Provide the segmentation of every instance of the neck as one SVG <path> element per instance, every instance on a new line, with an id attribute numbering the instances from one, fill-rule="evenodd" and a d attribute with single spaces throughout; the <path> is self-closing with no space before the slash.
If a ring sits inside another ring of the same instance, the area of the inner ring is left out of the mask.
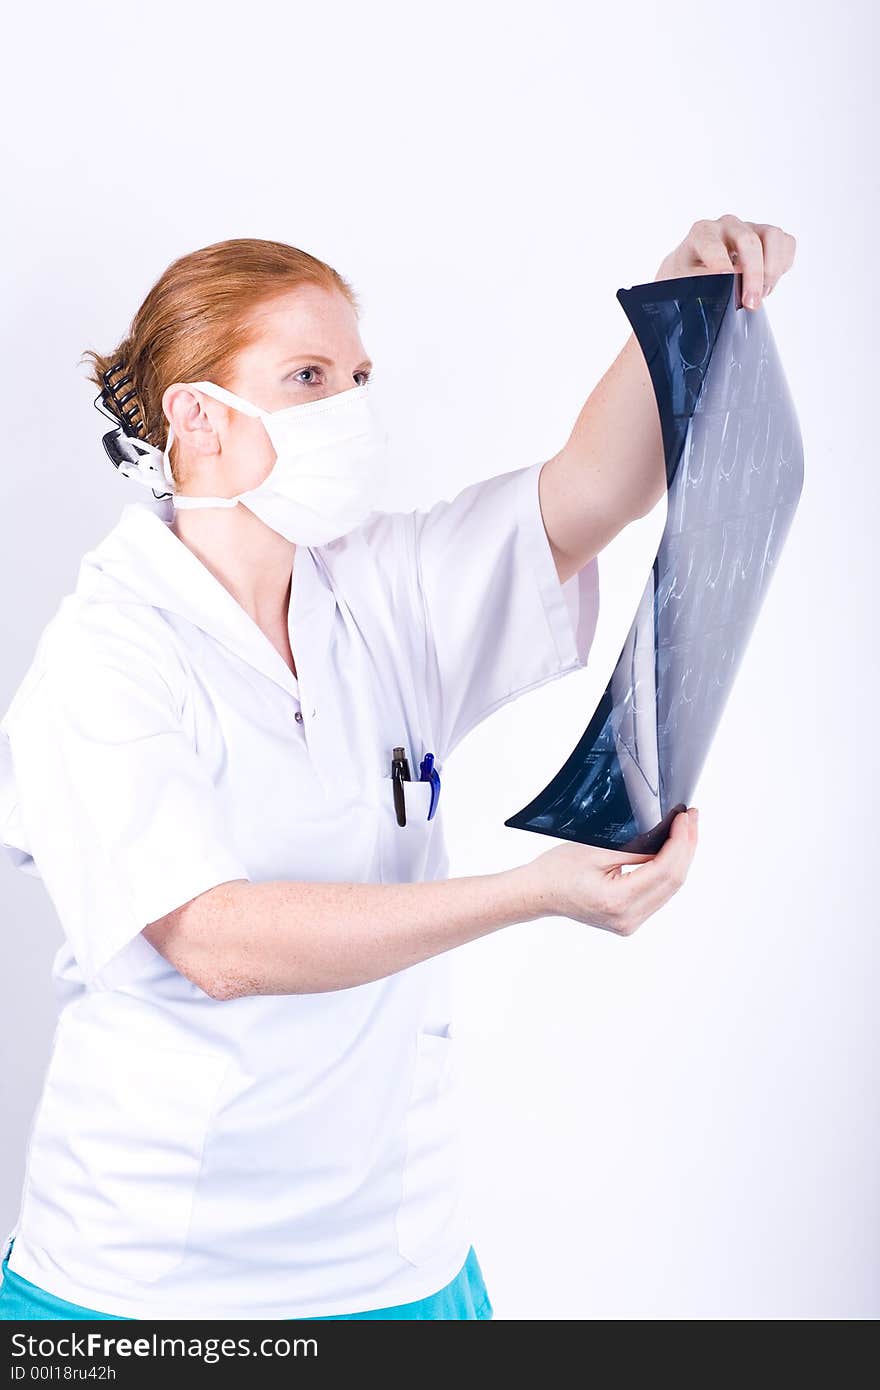
<path id="1" fill-rule="evenodd" d="M 174 533 L 218 579 L 250 616 L 271 638 L 280 631 L 286 632 L 291 579 L 296 545 L 270 528 L 252 512 L 240 503 L 233 508 L 206 508 L 175 510 L 171 526 Z"/>

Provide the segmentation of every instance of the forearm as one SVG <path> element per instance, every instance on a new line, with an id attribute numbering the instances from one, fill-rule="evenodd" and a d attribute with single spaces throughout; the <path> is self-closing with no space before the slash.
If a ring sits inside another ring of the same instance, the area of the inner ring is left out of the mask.
<path id="1" fill-rule="evenodd" d="M 649 513 L 666 491 L 664 452 L 656 398 L 646 362 L 636 336 L 632 333 L 582 407 L 565 446 L 541 470 L 540 499 L 543 518 L 562 583 L 597 554 L 630 522 Z M 676 270 L 667 257 L 661 264 L 654 280 L 669 278 Z"/>
<path id="2" fill-rule="evenodd" d="M 648 513 L 665 491 L 664 455 L 656 400 L 645 360 L 635 336 L 631 335 L 582 407 L 566 445 L 542 468 L 540 501 L 544 521 L 562 583 L 602 550 L 631 521 Z"/>
<path id="3" fill-rule="evenodd" d="M 187 922 L 173 923 L 162 947 L 170 958 L 178 951 L 178 968 L 191 977 L 206 979 L 214 996 L 226 999 L 244 995 L 310 993 L 346 988 L 376 980 L 513 923 L 531 920 L 549 910 L 532 889 L 527 865 L 507 871 L 427 882 L 394 884 L 287 882 L 248 883 L 242 880 L 221 885 L 196 900 Z"/>

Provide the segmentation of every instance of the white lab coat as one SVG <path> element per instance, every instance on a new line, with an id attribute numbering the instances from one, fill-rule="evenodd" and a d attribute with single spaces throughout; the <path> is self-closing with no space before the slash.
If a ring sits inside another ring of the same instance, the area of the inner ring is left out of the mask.
<path id="1" fill-rule="evenodd" d="M 296 549 L 288 626 L 299 680 L 243 608 L 170 529 L 168 504 L 131 500 L 108 535 L 83 558 L 76 585 L 43 631 L 33 661 L 0 724 L 0 839 L 17 867 L 42 878 L 65 932 L 52 969 L 61 1012 L 29 1143 L 25 1180 L 10 1266 L 25 1278 L 74 1303 L 130 1318 L 289 1318 L 353 1312 L 416 1300 L 447 1284 L 464 1261 L 471 1237 L 460 1189 L 449 952 L 374 982 L 338 991 L 215 1000 L 173 968 L 140 934 L 144 926 L 217 884 L 233 879 L 393 882 L 447 877 L 442 808 L 427 821 L 428 784 L 413 783 L 406 828 L 396 823 L 390 779 L 391 747 L 405 745 L 414 777 L 426 751 L 439 769 L 470 728 L 516 695 L 586 664 L 598 614 L 597 560 L 561 587 L 540 513 L 537 463 L 474 484 L 425 511 L 372 514 L 361 527 L 326 546 Z"/>

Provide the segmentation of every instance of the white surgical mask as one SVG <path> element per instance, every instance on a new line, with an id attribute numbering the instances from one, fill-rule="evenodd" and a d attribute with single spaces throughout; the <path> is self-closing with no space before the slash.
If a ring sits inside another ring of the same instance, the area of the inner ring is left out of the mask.
<path id="1" fill-rule="evenodd" d="M 269 413 L 210 381 L 184 383 L 243 413 L 261 419 L 278 456 L 266 478 L 255 487 L 230 498 L 181 495 L 175 492 L 169 454 L 174 436 L 170 424 L 161 466 L 175 508 L 233 507 L 240 502 L 273 529 L 298 545 L 321 545 L 356 528 L 377 505 L 377 492 L 386 477 L 388 436 L 377 415 L 368 384 Z M 146 481 L 155 488 L 158 460 L 141 471 Z"/>

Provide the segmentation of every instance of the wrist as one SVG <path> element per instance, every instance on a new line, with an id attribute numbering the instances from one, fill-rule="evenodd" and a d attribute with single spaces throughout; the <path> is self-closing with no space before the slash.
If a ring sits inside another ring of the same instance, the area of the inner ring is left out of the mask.
<path id="1" fill-rule="evenodd" d="M 504 871 L 509 883 L 511 895 L 511 907 L 515 915 L 511 920 L 521 922 L 538 920 L 547 916 L 558 915 L 559 909 L 546 875 L 537 869 L 541 856 L 537 859 Z"/>

